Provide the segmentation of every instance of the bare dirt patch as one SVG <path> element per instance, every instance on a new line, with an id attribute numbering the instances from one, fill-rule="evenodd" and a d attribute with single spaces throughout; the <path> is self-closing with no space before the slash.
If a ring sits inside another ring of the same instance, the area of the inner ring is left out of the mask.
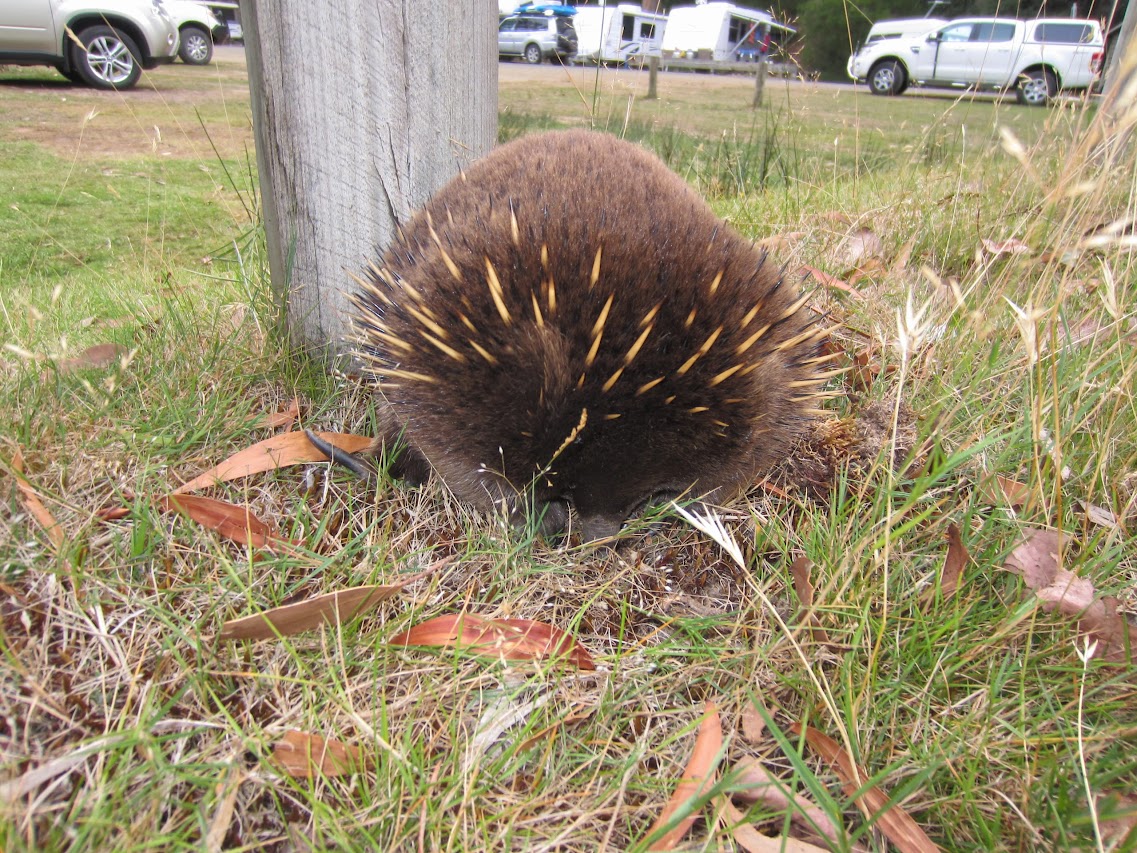
<path id="1" fill-rule="evenodd" d="M 218 154 L 225 158 L 240 158 L 254 149 L 244 51 L 239 48 L 219 50 L 210 66 L 196 67 L 176 63 L 146 73 L 137 88 L 124 92 L 102 91 L 75 85 L 46 69 L 5 68 L 0 74 L 0 140 L 36 143 L 60 156 L 81 160 L 152 156 L 215 161 Z"/>

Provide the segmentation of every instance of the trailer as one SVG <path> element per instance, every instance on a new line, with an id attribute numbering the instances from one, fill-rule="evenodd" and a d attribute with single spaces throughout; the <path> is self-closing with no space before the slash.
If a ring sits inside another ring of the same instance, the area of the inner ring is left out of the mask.
<path id="1" fill-rule="evenodd" d="M 697 5 L 672 8 L 661 47 L 664 59 L 686 59 L 720 63 L 755 60 L 775 50 L 794 33 L 794 29 L 777 21 L 767 12 L 738 6 L 728 2 L 709 2 Z"/>
<path id="2" fill-rule="evenodd" d="M 579 6 L 573 19 L 578 39 L 577 60 L 583 62 L 627 62 L 638 57 L 660 56 L 660 49 L 668 19 L 668 15 L 646 12 L 638 5 L 621 3 L 614 5 L 592 6 Z"/>

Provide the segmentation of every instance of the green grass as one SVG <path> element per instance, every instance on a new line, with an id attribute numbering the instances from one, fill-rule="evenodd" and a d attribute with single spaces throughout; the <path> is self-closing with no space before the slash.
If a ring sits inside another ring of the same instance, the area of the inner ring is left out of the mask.
<path id="1" fill-rule="evenodd" d="M 774 482 L 727 507 L 727 527 L 743 549 L 745 571 L 705 536 L 663 511 L 616 552 L 550 547 L 470 512 L 435 485 L 418 491 L 384 478 L 376 491 L 321 466 L 285 469 L 208 491 L 251 509 L 305 546 L 289 557 L 238 547 L 155 506 L 169 489 L 270 433 L 256 419 L 300 397 L 305 426 L 372 432 L 375 404 L 351 382 L 293 354 L 276 335 L 250 165 L 246 101 L 231 94 L 242 72 L 223 63 L 204 71 L 174 65 L 151 74 L 146 98 L 107 97 L 60 85 L 0 87 L 0 188 L 0 472 L 6 511 L 0 518 L 0 784 L 69 757 L 75 761 L 8 802 L 0 822 L 3 849 L 157 849 L 297 846 L 394 849 L 636 849 L 683 771 L 705 701 L 719 705 L 727 738 L 717 795 L 739 787 L 727 769 L 743 758 L 760 759 L 784 784 L 820 805 L 846 833 L 836 846 L 886 850 L 825 764 L 788 729 L 801 719 L 829 734 L 946 850 L 1094 849 L 1094 821 L 1134 812 L 1137 754 L 1137 694 L 1132 667 L 1080 659 L 1073 619 L 1043 611 L 1002 563 L 1026 530 L 1047 525 L 1067 535 L 1065 564 L 1132 614 L 1137 606 L 1137 426 L 1133 259 L 1122 242 L 1079 250 L 1086 230 L 1131 214 L 1135 197 L 1132 161 L 1086 161 L 1076 143 L 1092 112 L 1030 110 L 986 100 L 852 98 L 798 84 L 770 84 L 767 110 L 751 115 L 746 80 L 692 80 L 657 104 L 633 103 L 626 133 L 657 151 L 747 236 L 792 235 L 770 251 L 791 273 L 804 264 L 856 281 L 859 299 L 817 285 L 813 302 L 845 326 L 834 337 L 849 354 L 869 352 L 882 369 L 868 384 L 836 385 L 835 424 L 817 435 Z M 433 616 L 461 611 L 544 620 L 575 634 L 601 666 L 591 674 L 387 646 L 387 638 Z M 336 629 L 254 644 L 213 640 L 221 622 L 312 595 L 390 579 L 449 554 L 455 561 L 373 612 Z M 628 99 L 612 83 L 578 90 L 553 80 L 502 86 L 502 136 L 578 123 L 623 130 Z M 272 746 L 291 728 L 360 746 L 371 769 L 344 777 L 290 780 L 271 763 Z M 971 554 L 958 595 L 919 605 L 919 594 L 936 587 L 952 522 Z M 18 445 L 29 478 L 65 531 L 57 550 L 28 515 L 11 472 Z M 818 645 L 802 628 L 789 565 L 800 554 L 811 559 L 816 615 L 830 642 Z M 69 373 L 58 360 L 110 340 L 132 353 L 127 364 Z M 1016 510 L 984 497 L 995 473 L 1026 483 L 1033 500 Z M 859 227 L 880 238 L 881 261 L 850 260 L 842 243 Z M 756 696 L 773 715 L 761 740 L 744 738 L 739 718 Z M 723 826 L 698 820 L 687 840 L 692 849 L 730 849 Z M 759 803 L 747 815 L 767 835 L 787 831 L 787 811 Z M 1032 251 L 993 259 L 980 242 L 1016 237 Z M 1003 148 L 997 128 L 1010 126 L 1029 152 L 1029 170 Z M 1081 502 L 1110 508 L 1127 527 L 1113 530 L 1090 522 Z M 1063 178 L 1095 182 L 1079 195 L 1052 194 Z M 1135 849 L 1137 837 L 1108 834 L 1105 849 Z M 122 504 L 127 519 L 101 523 L 93 513 Z M 50 73 L 20 70 L 16 77 L 50 83 Z"/>

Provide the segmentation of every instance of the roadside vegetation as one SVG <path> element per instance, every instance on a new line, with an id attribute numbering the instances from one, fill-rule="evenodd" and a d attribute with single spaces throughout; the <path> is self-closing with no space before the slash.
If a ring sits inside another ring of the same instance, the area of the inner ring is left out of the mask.
<path id="1" fill-rule="evenodd" d="M 354 380 L 290 351 L 276 330 L 260 228 L 244 67 L 218 60 L 207 69 L 163 67 L 129 95 L 67 87 L 48 72 L 18 71 L 0 81 L 0 495 L 0 846 L 4 849 L 353 848 L 444 850 L 779 849 L 779 837 L 834 850 L 1137 850 L 1137 685 L 1132 655 L 1137 607 L 1137 345 L 1133 111 L 1112 117 L 1073 100 L 1044 111 L 993 98 L 892 97 L 770 81 L 762 109 L 749 110 L 753 81 L 664 74 L 658 103 L 643 100 L 647 75 L 502 67 L 500 136 L 587 125 L 649 146 L 810 292 L 847 374 L 832 381 L 829 414 L 777 472 L 708 522 L 659 507 L 614 552 L 546 542 L 470 512 L 436 484 L 416 491 L 382 476 L 374 487 L 306 459 L 296 428 L 368 435 L 374 406 Z M 234 455 L 256 473 L 170 494 Z M 318 597 L 366 586 L 350 603 Z"/>

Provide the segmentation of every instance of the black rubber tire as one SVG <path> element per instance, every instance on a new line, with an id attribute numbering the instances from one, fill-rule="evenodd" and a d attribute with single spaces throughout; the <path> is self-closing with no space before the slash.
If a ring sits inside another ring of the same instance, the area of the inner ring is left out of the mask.
<path id="1" fill-rule="evenodd" d="M 1021 75 L 1016 91 L 1016 97 L 1020 104 L 1030 106 L 1047 106 L 1057 93 L 1058 85 L 1055 75 L 1047 69 L 1034 69 Z"/>
<path id="2" fill-rule="evenodd" d="M 130 37 L 115 28 L 105 25 L 95 25 L 78 32 L 77 37 L 82 46 L 69 41 L 70 61 L 71 67 L 85 83 L 95 88 L 107 90 L 124 90 L 133 87 L 141 77 L 140 51 Z"/>
<path id="3" fill-rule="evenodd" d="M 867 80 L 872 94 L 885 96 L 898 95 L 907 88 L 907 74 L 902 64 L 895 60 L 882 60 L 871 67 Z"/>
<path id="4" fill-rule="evenodd" d="M 179 56 L 184 63 L 192 65 L 206 65 L 211 61 L 213 53 L 213 43 L 211 34 L 201 27 L 191 24 L 182 27 L 180 31 L 180 37 Z"/>
<path id="5" fill-rule="evenodd" d="M 524 61 L 530 64 L 540 64 L 543 58 L 540 46 L 535 43 L 532 43 L 525 46 L 522 54 Z"/>

